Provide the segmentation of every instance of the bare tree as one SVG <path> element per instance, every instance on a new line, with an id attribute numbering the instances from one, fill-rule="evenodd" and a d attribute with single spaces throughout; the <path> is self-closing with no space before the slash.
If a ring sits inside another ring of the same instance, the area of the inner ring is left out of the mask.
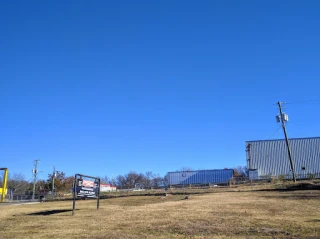
<path id="1" fill-rule="evenodd" d="M 123 189 L 128 189 L 133 188 L 137 185 L 135 184 L 140 184 L 144 185 L 145 181 L 145 176 L 141 173 L 137 173 L 134 171 L 132 171 L 125 175 L 120 175 L 116 177 L 116 184 L 118 188 Z"/>
<path id="2" fill-rule="evenodd" d="M 155 175 L 152 180 L 152 183 L 153 187 L 157 188 L 158 187 L 164 186 L 164 178 L 159 175 Z"/>
<path id="3" fill-rule="evenodd" d="M 170 185 L 169 184 L 168 174 L 166 174 L 163 178 L 162 184 L 164 184 L 162 185 L 166 187 Z"/>
<path id="4" fill-rule="evenodd" d="M 234 176 L 237 177 L 247 177 L 248 173 L 247 167 L 245 166 L 239 166 L 233 169 L 234 171 Z"/>
<path id="5" fill-rule="evenodd" d="M 145 188 L 151 188 L 153 185 L 153 178 L 156 176 L 150 171 L 149 171 L 144 174 L 146 175 L 142 175 L 145 177 L 142 178 L 142 182 L 141 182 Z"/>
<path id="6" fill-rule="evenodd" d="M 116 178 L 116 181 L 115 181 L 117 188 L 123 189 L 124 187 L 125 189 L 126 184 L 126 180 L 124 176 L 120 175 L 119 174 Z"/>
<path id="7" fill-rule="evenodd" d="M 111 182 L 108 176 L 106 175 L 103 177 L 101 177 L 101 183 L 107 184 L 111 184 Z"/>
<path id="8" fill-rule="evenodd" d="M 179 170 L 176 171 L 178 172 L 182 171 L 185 172 L 192 171 L 194 170 L 190 167 L 183 167 Z"/>
<path id="9" fill-rule="evenodd" d="M 16 194 L 23 194 L 29 189 L 31 189 L 31 183 L 26 180 L 24 175 L 20 173 L 15 173 L 11 174 L 10 172 L 8 179 L 8 188 L 9 188 L 15 191 Z"/>
<path id="10" fill-rule="evenodd" d="M 134 188 L 136 184 L 143 184 L 144 180 L 144 175 L 140 173 L 141 174 L 134 172 L 136 171 L 132 171 L 130 172 L 125 176 L 126 178 L 126 183 L 128 188 Z"/>

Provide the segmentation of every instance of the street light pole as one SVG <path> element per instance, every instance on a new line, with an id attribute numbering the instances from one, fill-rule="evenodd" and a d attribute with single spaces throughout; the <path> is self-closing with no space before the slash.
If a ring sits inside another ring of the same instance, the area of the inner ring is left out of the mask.
<path id="1" fill-rule="evenodd" d="M 35 168 L 33 170 L 34 177 L 33 188 L 32 200 L 36 199 L 35 198 L 35 193 L 36 183 L 37 177 L 38 167 L 37 169 L 38 165 L 38 160 L 39 162 L 38 158 L 36 161 L 35 159 Z"/>
<path id="2" fill-rule="evenodd" d="M 54 201 L 54 184 L 55 183 L 56 171 L 54 165 L 53 167 L 52 182 L 52 198 Z"/>

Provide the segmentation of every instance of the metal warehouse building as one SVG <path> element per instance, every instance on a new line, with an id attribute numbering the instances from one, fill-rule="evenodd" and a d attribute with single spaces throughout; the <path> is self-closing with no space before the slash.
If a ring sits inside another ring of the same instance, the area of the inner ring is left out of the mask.
<path id="1" fill-rule="evenodd" d="M 228 183 L 231 178 L 232 180 L 233 176 L 233 169 L 224 169 L 220 170 L 207 170 L 187 171 L 169 172 L 167 175 L 169 185 L 188 185 L 193 184 L 191 185 L 202 184 L 221 184 Z"/>
<path id="2" fill-rule="evenodd" d="M 285 140 L 261 140 L 257 141 L 246 141 L 246 148 L 247 166 L 249 170 L 249 179 L 257 179 L 268 176 L 277 176 L 282 175 L 288 178 L 292 176 L 289 158 Z M 315 137 L 313 138 L 303 138 L 289 139 L 289 143 L 291 151 L 295 174 L 296 174 L 298 179 L 308 177 L 312 174 L 316 177 L 320 177 L 320 137 Z"/>

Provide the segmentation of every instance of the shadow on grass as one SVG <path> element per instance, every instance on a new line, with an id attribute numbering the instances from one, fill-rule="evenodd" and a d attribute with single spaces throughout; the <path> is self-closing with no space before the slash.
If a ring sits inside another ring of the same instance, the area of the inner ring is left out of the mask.
<path id="1" fill-rule="evenodd" d="M 72 212 L 72 209 L 63 209 L 61 210 L 49 210 L 43 211 L 27 214 L 29 216 L 47 216 L 51 215 L 56 214 L 67 212 Z"/>
<path id="2" fill-rule="evenodd" d="M 318 200 L 320 199 L 320 195 L 311 194 L 309 193 L 305 193 L 307 194 L 293 195 L 295 194 L 287 195 L 277 195 L 271 196 L 273 195 L 267 196 L 262 196 L 263 198 L 274 199 L 280 199 L 297 200 Z"/>
<path id="3" fill-rule="evenodd" d="M 296 184 L 283 186 L 282 188 L 263 189 L 258 189 L 253 191 L 296 191 L 303 190 L 301 191 L 308 190 L 320 190 L 320 186 L 319 184 L 305 183 L 298 183 Z"/>
<path id="4" fill-rule="evenodd" d="M 320 223 L 320 219 L 315 219 L 308 221 L 309 222 L 316 222 Z"/>

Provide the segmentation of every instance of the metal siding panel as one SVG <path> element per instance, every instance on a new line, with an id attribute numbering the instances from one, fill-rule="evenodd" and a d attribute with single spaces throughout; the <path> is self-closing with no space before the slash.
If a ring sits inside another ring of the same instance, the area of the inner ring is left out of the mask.
<path id="1" fill-rule="evenodd" d="M 269 140 L 265 141 L 250 141 L 246 142 L 246 146 L 251 143 L 250 152 L 246 153 L 248 159 L 250 157 L 252 169 L 258 169 L 259 176 L 265 176 L 270 174 L 274 176 L 283 175 L 289 174 L 291 177 L 290 165 L 285 140 Z M 294 164 L 295 172 L 297 174 L 320 173 L 320 138 L 304 138 L 300 139 L 289 139 L 290 148 L 292 152 L 292 156 Z M 302 170 L 302 166 L 306 168 L 306 170 Z"/>
<path id="2" fill-rule="evenodd" d="M 176 185 L 181 184 L 179 185 L 198 184 L 205 184 L 212 183 L 210 184 L 221 183 L 228 183 L 229 181 L 233 176 L 233 170 L 231 169 L 225 169 L 221 170 L 203 170 L 188 172 L 169 172 L 168 174 L 169 184 L 172 185 Z M 185 173 L 186 177 L 181 176 Z"/>

